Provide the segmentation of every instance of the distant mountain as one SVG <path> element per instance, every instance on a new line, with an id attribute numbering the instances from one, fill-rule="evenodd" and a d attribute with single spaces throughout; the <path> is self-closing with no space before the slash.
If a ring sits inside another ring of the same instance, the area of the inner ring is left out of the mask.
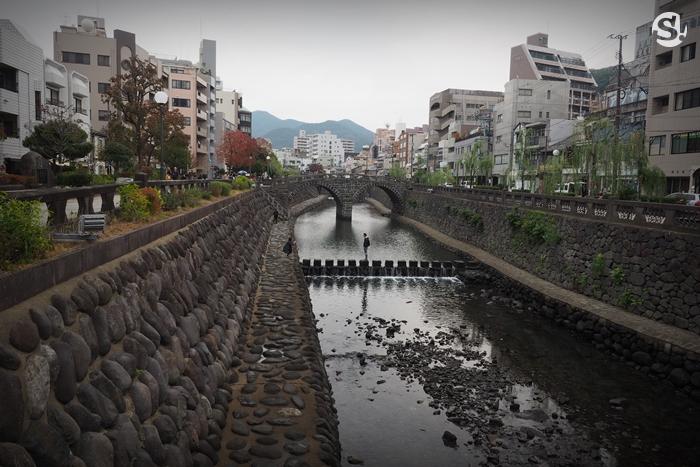
<path id="1" fill-rule="evenodd" d="M 281 119 L 265 111 L 253 111 L 252 116 L 252 136 L 257 137 L 262 137 L 270 139 L 274 148 L 293 147 L 293 137 L 298 135 L 299 130 L 305 130 L 308 134 L 321 133 L 327 130 L 340 137 L 350 139 L 355 142 L 355 150 L 359 151 L 363 145 L 370 145 L 373 139 L 373 132 L 348 119 L 344 119 L 339 121 L 331 120 L 319 123 L 311 123 L 290 119 Z"/>

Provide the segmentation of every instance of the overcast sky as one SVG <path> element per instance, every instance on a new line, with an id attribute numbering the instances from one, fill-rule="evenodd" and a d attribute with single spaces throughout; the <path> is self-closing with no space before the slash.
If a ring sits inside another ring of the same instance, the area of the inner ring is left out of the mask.
<path id="1" fill-rule="evenodd" d="M 0 15 L 18 23 L 50 57 L 53 53 L 53 32 L 62 24 L 75 24 L 78 14 L 105 17 L 109 36 L 115 28 L 133 32 L 140 46 L 158 56 L 197 61 L 200 38 L 217 40 L 217 74 L 223 79 L 225 88 L 244 92 L 244 105 L 251 110 L 266 110 L 282 118 L 293 118 L 310 122 L 348 118 L 372 130 L 401 120 L 411 126 L 427 123 L 429 95 L 449 87 L 502 91 L 508 76 L 510 47 L 524 42 L 527 35 L 537 32 L 549 33 L 549 47 L 580 53 L 592 68 L 615 64 L 616 41 L 605 38 L 612 33 L 630 33 L 623 52 L 625 60 L 633 56 L 635 27 L 653 19 L 653 0 L 269 0 L 119 0 L 2 0 Z"/>

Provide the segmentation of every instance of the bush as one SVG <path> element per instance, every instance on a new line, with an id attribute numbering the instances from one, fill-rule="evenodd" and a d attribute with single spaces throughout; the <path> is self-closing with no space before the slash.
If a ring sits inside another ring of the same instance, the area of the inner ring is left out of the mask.
<path id="1" fill-rule="evenodd" d="M 94 185 L 100 185 L 113 184 L 115 183 L 115 179 L 111 176 L 110 175 L 94 174 L 93 176 L 92 174 L 91 184 Z"/>
<path id="2" fill-rule="evenodd" d="M 182 191 L 183 201 L 183 206 L 190 207 L 194 207 L 199 204 L 199 200 L 203 198 L 203 193 L 200 189 L 196 188 L 190 188 Z"/>
<path id="3" fill-rule="evenodd" d="M 48 232 L 41 222 L 41 204 L 37 201 L 22 201 L 9 198 L 6 194 L 0 192 L 0 269 L 4 269 L 11 264 L 24 263 L 43 256 L 52 246 Z"/>
<path id="4" fill-rule="evenodd" d="M 25 187 L 29 188 L 36 183 L 35 177 L 29 176 L 25 176 L 13 174 L 9 174 L 0 174 L 0 185 L 22 185 Z"/>
<path id="5" fill-rule="evenodd" d="M 229 196 L 231 191 L 232 187 L 230 183 L 216 181 L 209 184 L 209 188 L 212 196 L 217 197 L 222 196 Z"/>
<path id="6" fill-rule="evenodd" d="M 163 209 L 168 211 L 172 211 L 176 210 L 184 205 L 184 198 L 181 193 L 176 191 L 168 193 L 167 192 L 162 195 L 163 203 Z"/>
<path id="7" fill-rule="evenodd" d="M 161 210 L 163 201 L 160 193 L 157 189 L 150 187 L 140 188 L 141 195 L 142 194 L 147 198 L 149 211 L 151 215 L 154 215 L 162 211 Z"/>
<path id="8" fill-rule="evenodd" d="M 212 192 L 208 190 L 206 190 L 202 192 L 202 198 L 206 200 L 210 200 L 212 197 Z"/>
<path id="9" fill-rule="evenodd" d="M 602 253 L 598 253 L 593 259 L 591 266 L 591 270 L 594 277 L 599 278 L 603 277 L 605 273 L 606 269 L 606 264 L 604 255 Z"/>
<path id="10" fill-rule="evenodd" d="M 58 174 L 56 181 L 58 185 L 63 186 L 79 187 L 84 186 L 89 186 L 92 182 L 92 175 L 89 171 L 80 169 L 76 170 L 65 171 Z"/>
<path id="11" fill-rule="evenodd" d="M 518 231 L 533 243 L 544 243 L 550 245 L 558 244 L 561 239 L 553 216 L 537 211 L 529 211 L 523 215 L 517 208 L 510 211 L 506 214 L 506 219 L 514 230 Z"/>
<path id="12" fill-rule="evenodd" d="M 135 184 L 131 184 L 118 187 L 118 192 L 120 196 L 120 202 L 119 217 L 124 220 L 129 221 L 141 221 L 145 220 L 149 217 L 150 209 L 150 204 L 148 199 Z"/>
<path id="13" fill-rule="evenodd" d="M 233 180 L 232 186 L 233 184 L 233 189 L 238 190 L 250 189 L 252 185 L 251 181 L 248 177 L 240 175 Z"/>

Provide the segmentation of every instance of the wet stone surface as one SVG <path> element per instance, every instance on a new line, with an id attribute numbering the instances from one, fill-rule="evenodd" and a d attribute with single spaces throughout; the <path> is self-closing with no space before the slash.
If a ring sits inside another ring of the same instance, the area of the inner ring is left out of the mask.
<path id="1" fill-rule="evenodd" d="M 236 369 L 238 382 L 232 386 L 234 398 L 230 404 L 219 457 L 239 465 L 339 465 L 340 452 L 337 440 L 337 423 L 323 364 L 307 290 L 295 255 L 288 257 L 281 251 L 290 230 L 287 223 L 279 223 L 273 227 L 250 320 L 242 329 L 243 340 L 239 353 L 241 360 Z"/>

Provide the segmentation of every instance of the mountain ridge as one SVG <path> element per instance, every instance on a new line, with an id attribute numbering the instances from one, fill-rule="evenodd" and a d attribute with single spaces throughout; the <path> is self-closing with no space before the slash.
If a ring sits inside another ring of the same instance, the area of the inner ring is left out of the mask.
<path id="1" fill-rule="evenodd" d="M 305 130 L 308 134 L 321 133 L 325 131 L 330 131 L 341 138 L 345 138 L 353 140 L 355 144 L 355 151 L 359 152 L 362 146 L 371 144 L 374 135 L 371 131 L 349 119 L 333 120 L 326 120 L 318 123 L 306 122 L 294 119 L 282 119 L 264 110 L 257 110 L 252 112 L 252 136 L 270 139 L 274 148 L 293 147 L 293 137 L 298 135 L 299 130 Z"/>

